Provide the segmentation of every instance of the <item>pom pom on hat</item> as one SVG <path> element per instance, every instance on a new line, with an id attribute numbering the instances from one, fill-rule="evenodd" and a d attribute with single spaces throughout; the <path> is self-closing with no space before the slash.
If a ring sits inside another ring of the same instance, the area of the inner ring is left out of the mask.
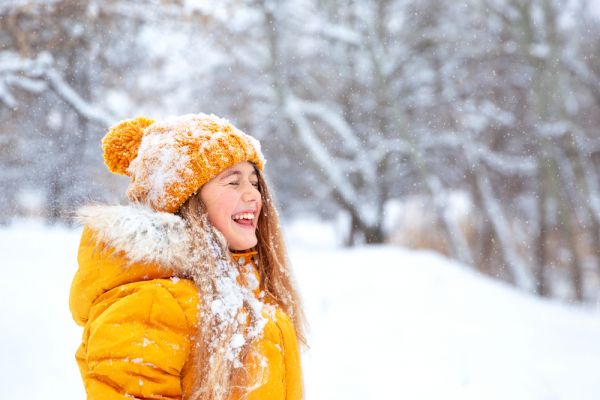
<path id="1" fill-rule="evenodd" d="M 144 117 L 138 117 L 133 119 L 123 121 L 112 127 L 102 140 L 102 146 L 105 164 L 111 172 L 122 175 L 129 176 L 128 169 L 131 161 L 136 158 L 143 134 L 145 128 L 152 124 L 154 121 Z"/>

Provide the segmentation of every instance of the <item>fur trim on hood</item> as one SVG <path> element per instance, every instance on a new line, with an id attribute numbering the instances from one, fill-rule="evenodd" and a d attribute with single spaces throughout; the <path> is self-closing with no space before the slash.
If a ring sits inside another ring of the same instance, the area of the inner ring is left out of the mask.
<path id="1" fill-rule="evenodd" d="M 169 267 L 175 268 L 183 272 L 190 272 L 191 239 L 186 228 L 186 222 L 179 216 L 171 213 L 155 211 L 148 207 L 139 205 L 113 206 L 102 205 L 84 206 L 77 211 L 76 221 L 94 230 L 97 240 L 117 250 L 125 252 L 128 259 L 133 263 L 156 263 Z"/>

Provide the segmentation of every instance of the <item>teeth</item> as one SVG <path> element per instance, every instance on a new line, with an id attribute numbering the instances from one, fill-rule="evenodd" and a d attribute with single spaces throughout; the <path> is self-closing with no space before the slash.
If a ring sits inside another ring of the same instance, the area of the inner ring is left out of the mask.
<path id="1" fill-rule="evenodd" d="M 234 216 L 233 217 L 234 220 L 239 219 L 248 219 L 253 220 L 254 218 L 254 214 L 250 213 L 242 213 Z"/>

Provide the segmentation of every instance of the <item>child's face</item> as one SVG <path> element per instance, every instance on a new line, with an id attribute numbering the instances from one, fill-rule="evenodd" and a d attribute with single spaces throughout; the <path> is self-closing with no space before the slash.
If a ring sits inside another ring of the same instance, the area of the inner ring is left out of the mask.
<path id="1" fill-rule="evenodd" d="M 223 234 L 231 250 L 245 250 L 257 245 L 256 228 L 262 205 L 261 195 L 258 189 L 258 177 L 253 165 L 249 162 L 245 161 L 236 164 L 226 169 L 203 186 L 200 191 L 200 197 L 207 209 L 209 221 Z M 244 219 L 237 219 L 241 215 Z"/>

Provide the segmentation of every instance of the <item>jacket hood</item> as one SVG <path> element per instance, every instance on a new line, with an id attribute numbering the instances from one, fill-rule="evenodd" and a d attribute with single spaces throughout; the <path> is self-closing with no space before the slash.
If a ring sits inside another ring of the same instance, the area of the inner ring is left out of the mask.
<path id="1" fill-rule="evenodd" d="M 102 206 L 83 206 L 77 213 L 76 220 L 84 225 L 78 252 L 78 261 L 79 267 L 71 284 L 70 309 L 76 322 L 82 326 L 88 320 L 91 307 L 95 300 L 109 290 L 128 283 L 158 279 L 167 279 L 174 276 L 188 278 L 191 274 L 193 266 L 190 262 L 192 251 L 191 239 L 187 231 L 185 221 L 177 215 L 164 212 L 157 212 L 147 207 L 135 205 L 121 206 Z"/>
<path id="2" fill-rule="evenodd" d="M 157 212 L 146 206 L 133 205 L 125 206 L 86 206 L 79 209 L 75 220 L 93 230 L 96 241 L 114 249 L 118 252 L 123 252 L 130 263 L 154 263 L 177 269 L 184 273 L 189 268 L 186 264 L 190 254 L 191 241 L 186 229 L 184 220 L 177 215 L 165 212 Z"/>

